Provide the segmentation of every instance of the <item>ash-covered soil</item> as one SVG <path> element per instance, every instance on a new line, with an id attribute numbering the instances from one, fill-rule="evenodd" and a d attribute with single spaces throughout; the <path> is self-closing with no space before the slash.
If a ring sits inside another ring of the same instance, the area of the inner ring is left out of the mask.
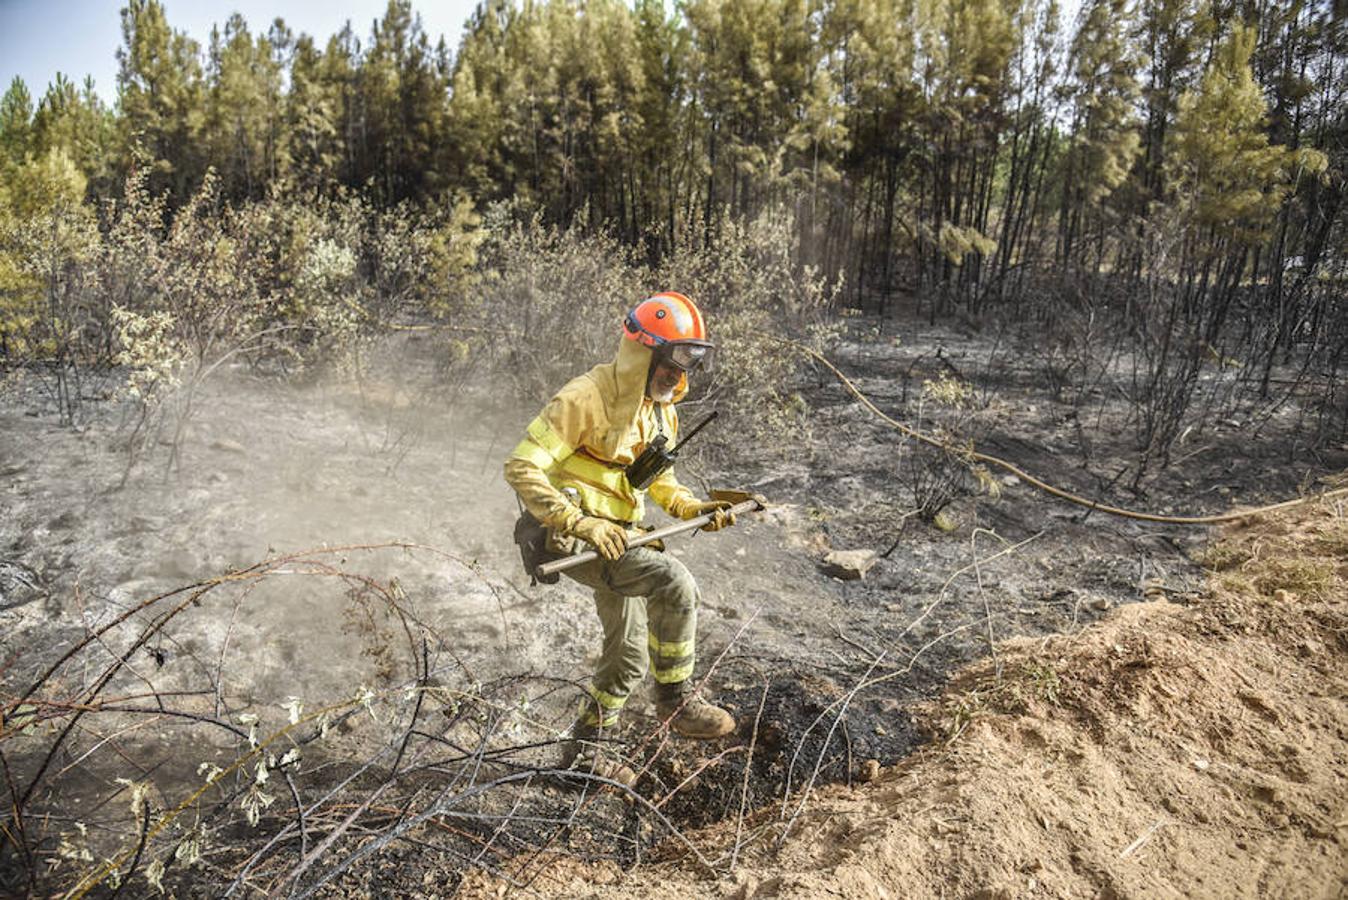
<path id="1" fill-rule="evenodd" d="M 57 425 L 34 385 L 0 404 L 0 594 L 5 701 L 16 699 L 61 655 L 80 648 L 44 692 L 76 699 L 123 655 L 127 660 L 99 696 L 125 698 L 117 716 L 171 695 L 173 712 L 113 723 L 110 710 L 91 711 L 68 737 L 57 713 L 5 747 L 20 786 L 41 767 L 60 776 L 27 800 L 30 815 L 46 815 L 52 868 L 79 866 L 53 849 L 93 805 L 128 818 L 121 779 L 150 784 L 150 809 L 174 810 L 219 766 L 217 817 L 241 811 L 251 794 L 248 734 L 281 735 L 297 715 L 314 731 L 293 788 L 297 795 L 365 785 L 355 774 L 411 765 L 402 800 L 443 782 L 464 786 L 550 766 L 600 642 L 587 591 L 572 583 L 530 587 L 510 541 L 516 503 L 500 476 L 500 464 L 539 405 L 440 384 L 427 347 L 411 342 L 369 377 L 284 385 L 235 370 L 206 385 L 172 471 L 167 446 L 153 445 L 127 478 L 125 405 L 91 397 L 80 430 Z M 664 741 L 645 696 L 630 703 L 625 748 L 647 768 L 641 791 L 663 820 L 610 797 L 582 800 L 583 813 L 556 816 L 576 795 L 568 785 L 511 781 L 475 806 L 481 819 L 455 825 L 483 846 L 472 857 L 440 853 L 443 874 L 546 847 L 630 865 L 672 828 L 700 826 L 783 800 L 784 792 L 832 782 L 851 783 L 905 757 L 926 739 L 911 717 L 914 704 L 936 697 L 955 668 L 983 656 L 996 641 L 1076 632 L 1124 603 L 1194 597 L 1206 532 L 1088 515 L 993 472 L 999 497 L 962 482 L 936 525 L 911 511 L 949 473 L 855 404 L 826 372 L 807 372 L 794 388 L 811 411 L 807 428 L 765 444 L 698 454 L 681 465 L 685 483 L 756 489 L 770 500 L 769 510 L 719 535 L 698 535 L 671 545 L 702 585 L 698 677 L 740 717 L 738 735 L 712 747 Z M 1343 447 L 1297 456 L 1283 439 L 1296 409 L 1263 423 L 1257 439 L 1235 419 L 1183 446 L 1172 469 L 1132 490 L 1126 409 L 1106 381 L 1095 405 L 1074 406 L 1048 391 L 1035 357 L 989 339 L 924 325 L 903 328 L 861 319 L 831 356 L 881 407 L 914 424 L 947 426 L 1049 481 L 1119 505 L 1190 514 L 1287 498 L 1312 475 L 1348 466 Z M 218 856 L 175 869 L 180 890 L 200 882 L 200 864 L 248 884 L 241 834 L 286 834 L 286 790 L 276 789 L 255 827 L 205 818 Z M 884 553 L 861 581 L 839 581 L 820 566 L 830 549 Z M 108 817 L 87 840 L 94 857 L 135 845 L 135 828 Z M 922 384 L 944 374 L 976 387 L 965 409 L 924 399 Z M 267 877 L 283 877 L 298 858 L 277 852 L 256 863 Z M 373 864 L 359 863 L 335 881 L 373 891 Z M 389 851 L 426 862 L 414 843 L 393 841 Z M 43 756 L 60 735 L 61 758 Z"/>

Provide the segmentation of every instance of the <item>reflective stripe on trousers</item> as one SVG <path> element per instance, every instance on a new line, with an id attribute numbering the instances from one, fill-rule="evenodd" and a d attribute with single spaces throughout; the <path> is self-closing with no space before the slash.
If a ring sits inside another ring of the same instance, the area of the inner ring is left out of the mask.
<path id="1" fill-rule="evenodd" d="M 612 562 L 597 560 L 567 571 L 569 577 L 594 589 L 596 609 L 605 633 L 600 662 L 592 680 L 590 696 L 620 698 L 617 709 L 640 683 L 649 664 L 658 684 L 677 684 L 691 677 L 695 663 L 696 610 L 701 597 L 697 585 L 685 566 L 678 559 L 647 547 L 630 548 L 619 560 Z M 598 699 L 594 701 L 606 710 L 614 708 Z"/>

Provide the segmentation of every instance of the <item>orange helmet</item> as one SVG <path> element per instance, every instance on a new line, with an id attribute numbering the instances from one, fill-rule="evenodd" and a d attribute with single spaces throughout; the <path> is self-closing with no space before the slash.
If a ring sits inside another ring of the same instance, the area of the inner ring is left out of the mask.
<path id="1" fill-rule="evenodd" d="M 661 354 L 680 368 L 685 370 L 696 368 L 715 346 L 708 338 L 704 320 L 696 305 L 687 297 L 677 292 L 667 291 L 658 293 L 641 302 L 624 319 L 624 338 L 639 342 Z"/>

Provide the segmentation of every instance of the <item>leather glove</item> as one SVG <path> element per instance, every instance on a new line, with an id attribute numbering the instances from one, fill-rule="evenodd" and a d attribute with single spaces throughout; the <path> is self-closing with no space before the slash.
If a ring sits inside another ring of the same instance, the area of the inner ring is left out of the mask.
<path id="1" fill-rule="evenodd" d="M 616 560 L 623 555 L 626 549 L 627 537 L 625 530 L 620 526 L 608 520 L 596 517 L 583 517 L 571 527 L 570 532 L 593 546 L 603 559 L 610 561 Z"/>
<path id="2" fill-rule="evenodd" d="M 702 527 L 702 531 L 717 531 L 728 526 L 735 524 L 736 519 L 734 514 L 729 511 L 733 504 L 724 500 L 710 500 L 689 503 L 680 510 L 681 518 L 685 520 L 709 513 L 713 514 L 712 520 Z"/>

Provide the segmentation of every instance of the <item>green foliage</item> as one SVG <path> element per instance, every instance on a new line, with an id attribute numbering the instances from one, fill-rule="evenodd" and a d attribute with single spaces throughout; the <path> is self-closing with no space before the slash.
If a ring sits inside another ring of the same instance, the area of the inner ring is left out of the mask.
<path id="1" fill-rule="evenodd" d="M 1123 0 L 1095 0 L 1085 9 L 1085 20 L 1074 41 L 1072 50 L 1073 80 L 1071 100 L 1076 120 L 1071 132 L 1075 135 L 1068 152 L 1068 165 L 1076 167 L 1073 175 L 1080 183 L 1080 196 L 1086 204 L 1097 204 L 1122 184 L 1129 173 L 1139 149 L 1140 141 L 1134 109 L 1138 93 L 1135 75 L 1141 63 L 1137 50 L 1127 38 L 1131 23 Z"/>
<path id="2" fill-rule="evenodd" d="M 209 84 L 201 139 L 221 179 L 222 193 L 227 197 L 261 197 L 269 182 L 281 177 L 289 168 L 286 143 L 281 140 L 282 112 L 282 80 L 284 44 L 277 46 L 264 35 L 253 39 L 242 16 L 235 12 L 226 22 L 223 33 L 214 28 L 209 49 Z"/>
<path id="3" fill-rule="evenodd" d="M 56 146 L 37 158 L 28 160 L 7 178 L 6 195 L 10 214 L 18 219 L 43 217 L 62 207 L 77 207 L 82 205 L 87 181 L 65 150 Z"/>
<path id="4" fill-rule="evenodd" d="M 940 721 L 944 739 L 948 743 L 953 742 L 977 719 L 999 714 L 1021 715 L 1030 710 L 1044 706 L 1055 707 L 1059 705 L 1062 682 L 1055 664 L 1035 657 L 1023 660 L 1013 670 L 1001 671 L 1000 666 L 994 674 L 982 677 L 977 684 L 964 692 L 947 697 L 942 704 Z"/>
<path id="5" fill-rule="evenodd" d="M 974 386 L 957 378 L 946 372 L 941 372 L 935 380 L 924 380 L 922 384 L 922 394 L 923 398 L 953 409 L 961 409 L 971 406 L 975 399 L 975 390 Z"/>
<path id="6" fill-rule="evenodd" d="M 391 0 L 366 35 L 347 28 L 323 40 L 229 15 L 201 46 L 171 25 L 161 0 L 129 0 L 124 10 L 116 109 L 59 75 L 38 100 L 16 79 L 0 102 L 0 188 L 7 205 L 0 261 L 0 304 L 9 355 L 58 349 L 24 337 L 51 296 L 17 253 L 18 239 L 79 175 L 90 208 L 69 221 L 101 222 L 100 250 L 57 280 L 91 324 L 106 360 L 114 349 L 111 308 L 197 319 L 193 304 L 240 310 L 223 342 L 251 361 L 306 366 L 328 353 L 357 365 L 362 335 L 418 317 L 466 330 L 527 279 L 601 293 L 604 310 L 660 285 L 681 287 L 712 306 L 735 341 L 750 341 L 790 298 L 804 310 L 841 302 L 883 309 L 896 302 L 1012 317 L 1074 297 L 1093 308 L 1042 316 L 1057 323 L 1080 313 L 1139 336 L 1147 359 L 1136 387 L 1141 444 L 1162 458 L 1196 386 L 1197 346 L 1269 371 L 1300 340 L 1325 357 L 1344 321 L 1333 303 L 1342 275 L 1345 39 L 1326 0 L 1274 5 L 1247 24 L 1243 7 L 1192 0 L 1087 0 L 1069 23 L 1054 0 L 641 0 L 488 0 L 476 8 L 454 52 L 427 36 L 409 0 Z M 761 347 L 743 371 L 728 357 L 716 385 L 728 398 L 761 396 L 749 371 L 782 382 L 786 364 Z M 574 278 L 555 268 L 585 249 L 616 265 L 611 283 L 581 262 Z M 173 284 L 174 266 L 191 279 L 222 278 L 198 293 Z M 485 352 L 462 329 L 453 335 L 456 358 Z M 570 318 L 554 332 L 597 350 Z M 526 284 L 531 305 L 546 322 L 557 312 Z M 485 228 L 476 220 L 496 203 L 512 210 Z M 1223 346 L 1239 312 L 1244 349 Z M 546 380 L 524 360 L 521 386 Z M 545 258 L 530 260 L 527 240 L 541 241 Z"/>
<path id="7" fill-rule="evenodd" d="M 997 248 L 996 242 L 981 233 L 973 226 L 961 227 L 945 221 L 941 226 L 934 242 L 940 251 L 952 265 L 960 265 L 969 254 L 976 252 L 989 257 Z"/>
<path id="8" fill-rule="evenodd" d="M 80 266 L 88 262 L 98 245 L 92 210 L 83 204 L 86 181 L 64 150 L 55 147 L 41 156 L 9 169 L 0 188 L 0 353 L 6 358 L 23 360 L 63 353 L 72 336 L 72 305 L 79 302 L 79 289 L 85 274 Z"/>
<path id="9" fill-rule="evenodd" d="M 118 79 L 121 133 L 124 146 L 143 148 L 153 172 L 153 188 L 170 188 L 176 201 L 184 202 L 203 176 L 201 137 L 206 117 L 206 91 L 197 42 L 170 28 L 159 0 L 130 0 L 121 13 L 124 46 L 117 51 L 120 67 Z"/>
<path id="10" fill-rule="evenodd" d="M 25 83 L 16 75 L 0 102 L 0 166 L 7 168 L 22 164 L 31 151 L 32 141 L 32 121 L 33 111 L 31 98 Z"/>
<path id="11" fill-rule="evenodd" d="M 170 390 L 178 384 L 178 372 L 183 361 L 180 348 L 171 336 L 176 323 L 172 315 L 165 311 L 142 313 L 123 307 L 113 307 L 112 314 L 114 333 L 120 349 L 113 359 L 114 364 L 125 367 L 128 372 L 126 391 L 129 396 L 146 405 L 159 399 L 156 395 L 162 390 Z"/>
<path id="12" fill-rule="evenodd" d="M 1256 39 L 1255 29 L 1239 27 L 1216 50 L 1214 58 L 1197 89 L 1182 96 L 1167 157 L 1167 171 L 1183 215 L 1197 227 L 1218 229 L 1245 244 L 1256 242 L 1280 210 L 1289 191 L 1299 175 L 1323 173 L 1328 163 L 1324 154 L 1311 149 L 1293 150 L 1271 142 L 1265 128 L 1266 103 L 1249 65 Z"/>
<path id="13" fill-rule="evenodd" d="M 39 155 L 58 148 L 67 153 L 95 190 L 102 191 L 107 189 L 115 145 L 115 122 L 113 116 L 93 91 L 92 82 L 86 81 L 83 90 L 77 91 L 74 85 L 58 74 L 39 104 L 33 122 L 33 153 Z"/>

